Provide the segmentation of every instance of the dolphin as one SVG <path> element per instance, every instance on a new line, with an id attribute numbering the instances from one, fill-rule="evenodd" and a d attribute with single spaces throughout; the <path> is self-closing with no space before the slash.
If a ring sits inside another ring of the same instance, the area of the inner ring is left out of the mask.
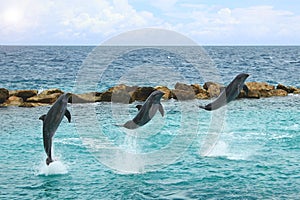
<path id="1" fill-rule="evenodd" d="M 119 125 L 117 126 L 122 126 L 129 129 L 135 129 L 148 123 L 153 117 L 156 113 L 158 109 L 162 116 L 164 116 L 164 110 L 160 101 L 160 100 L 164 94 L 164 93 L 158 90 L 157 90 L 153 92 L 152 92 L 146 100 L 144 104 L 142 106 L 138 105 L 135 107 L 137 107 L 139 111 L 137 115 L 131 120 L 127 121 L 124 125 Z"/>
<path id="2" fill-rule="evenodd" d="M 52 142 L 52 138 L 54 135 L 56 131 L 64 116 L 66 116 L 69 122 L 71 122 L 71 115 L 69 111 L 67 110 L 67 106 L 68 100 L 71 95 L 71 93 L 65 93 L 60 96 L 49 110 L 47 114 L 42 115 L 39 119 L 43 121 L 43 139 L 44 149 L 47 155 L 46 164 L 49 165 L 52 161 L 53 163 L 51 152 Z"/>
<path id="3" fill-rule="evenodd" d="M 244 89 L 247 95 L 249 91 L 247 87 L 244 83 L 247 78 L 248 78 L 249 74 L 244 73 L 240 73 L 242 74 L 237 75 L 231 83 L 224 89 L 223 90 L 217 98 L 216 100 L 204 106 L 199 106 L 199 107 L 209 111 L 218 109 L 219 108 L 236 99 L 242 89 Z"/>

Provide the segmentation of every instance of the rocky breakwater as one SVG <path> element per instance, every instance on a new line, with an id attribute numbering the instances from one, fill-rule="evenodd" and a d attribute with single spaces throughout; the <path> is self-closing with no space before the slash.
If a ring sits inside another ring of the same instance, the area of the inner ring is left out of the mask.
<path id="1" fill-rule="evenodd" d="M 298 88 L 290 86 L 285 86 L 281 84 L 278 84 L 276 87 L 272 85 L 270 85 L 264 82 L 247 82 L 246 84 L 249 90 L 248 95 L 242 90 L 239 96 L 241 98 L 258 98 L 265 97 L 282 96 L 286 96 L 290 93 L 295 94 L 300 94 L 300 88 Z"/>
<path id="2" fill-rule="evenodd" d="M 9 91 L 8 90 L 4 88 L 0 88 L 0 104 L 2 104 L 7 101 L 7 100 L 9 97 Z"/>
<path id="3" fill-rule="evenodd" d="M 40 93 L 39 94 L 37 90 L 13 90 L 8 92 L 8 96 L 7 97 L 2 104 L 2 106 L 10 106 L 29 107 L 33 107 L 47 105 L 54 103 L 61 94 L 64 92 L 58 89 L 50 89 L 44 91 Z"/>
<path id="4" fill-rule="evenodd" d="M 72 96 L 69 100 L 69 103 L 83 103 L 104 102 L 127 103 L 131 103 L 135 101 L 145 101 L 150 94 L 155 90 L 159 90 L 165 93 L 163 97 L 164 100 L 175 99 L 181 101 L 197 99 L 209 99 L 217 97 L 224 88 L 224 85 L 212 82 L 206 82 L 203 86 L 196 84 L 175 83 L 173 90 L 165 86 L 148 87 L 130 86 L 122 84 L 112 87 L 103 92 L 92 92 L 81 94 L 72 94 Z M 10 91 L 4 88 L 0 88 L 0 106 L 8 106 L 31 107 L 50 105 L 54 103 L 60 95 L 64 93 L 61 89 L 52 89 L 46 90 L 40 93 L 36 90 L 18 90 Z M 257 98 L 280 96 L 286 96 L 290 93 L 296 94 L 300 94 L 300 89 L 292 86 L 286 86 L 279 84 L 276 86 L 271 85 L 264 82 L 247 82 L 246 84 L 249 90 L 248 95 L 242 90 L 238 98 Z"/>

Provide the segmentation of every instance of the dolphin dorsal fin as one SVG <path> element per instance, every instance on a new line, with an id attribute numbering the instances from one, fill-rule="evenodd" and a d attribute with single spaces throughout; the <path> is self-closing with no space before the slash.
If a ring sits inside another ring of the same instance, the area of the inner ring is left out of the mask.
<path id="1" fill-rule="evenodd" d="M 43 121 L 44 121 L 46 116 L 46 114 L 42 115 L 38 118 Z"/>
<path id="2" fill-rule="evenodd" d="M 65 116 L 66 116 L 70 124 L 71 120 L 71 115 L 69 111 L 67 109 L 65 112 Z"/>
<path id="3" fill-rule="evenodd" d="M 162 116 L 164 116 L 164 110 L 162 104 L 160 102 L 159 107 L 160 108 L 158 108 L 160 113 L 161 113 Z"/>

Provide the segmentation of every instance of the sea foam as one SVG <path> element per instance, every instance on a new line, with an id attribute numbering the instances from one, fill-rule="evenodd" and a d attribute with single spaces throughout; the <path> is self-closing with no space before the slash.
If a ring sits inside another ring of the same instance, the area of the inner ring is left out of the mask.
<path id="1" fill-rule="evenodd" d="M 49 165 L 46 165 L 46 163 L 44 161 L 38 166 L 36 171 L 37 171 L 36 175 L 46 175 L 44 176 L 53 175 L 57 175 L 66 174 L 68 173 L 68 169 L 67 165 L 62 162 L 63 161 L 57 160 L 53 162 Z"/>

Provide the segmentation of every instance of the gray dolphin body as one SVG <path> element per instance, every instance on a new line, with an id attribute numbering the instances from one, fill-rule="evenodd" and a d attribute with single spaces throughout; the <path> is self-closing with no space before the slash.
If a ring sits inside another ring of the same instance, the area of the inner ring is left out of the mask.
<path id="1" fill-rule="evenodd" d="M 204 106 L 199 106 L 199 107 L 209 111 L 218 109 L 219 108 L 225 105 L 231 101 L 237 98 L 237 97 L 242 89 L 244 89 L 246 93 L 248 93 L 248 89 L 246 85 L 244 83 L 246 79 L 247 79 L 249 75 L 244 73 L 240 73 L 242 74 L 237 75 L 234 79 L 221 93 L 217 98 L 215 101 Z"/>
<path id="2" fill-rule="evenodd" d="M 43 121 L 43 139 L 44 149 L 47 155 L 46 164 L 49 165 L 52 161 L 53 163 L 51 152 L 52 143 L 52 139 L 56 131 L 64 116 L 66 116 L 69 122 L 71 121 L 71 115 L 69 111 L 67 110 L 67 106 L 68 100 L 71 95 L 71 93 L 67 93 L 60 96 L 49 110 L 47 114 L 41 116 L 39 119 Z"/>
<path id="3" fill-rule="evenodd" d="M 164 94 L 163 92 L 157 90 L 157 91 L 152 92 L 145 102 L 141 107 L 138 106 L 139 111 L 137 115 L 131 120 L 127 121 L 124 125 L 120 125 L 122 126 L 129 129 L 135 129 L 146 124 L 147 123 L 151 120 L 158 110 L 162 114 L 160 115 L 164 116 L 164 110 L 160 101 L 160 100 Z"/>

